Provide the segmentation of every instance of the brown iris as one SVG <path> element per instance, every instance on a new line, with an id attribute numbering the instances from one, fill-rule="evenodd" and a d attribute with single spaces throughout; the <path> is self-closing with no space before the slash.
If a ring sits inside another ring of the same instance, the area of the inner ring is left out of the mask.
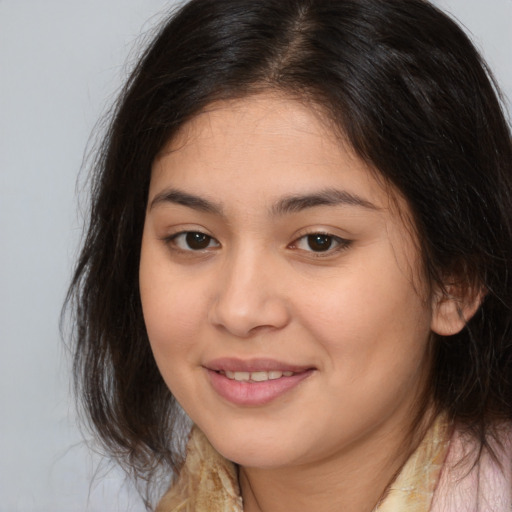
<path id="1" fill-rule="evenodd" d="M 201 250 L 206 249 L 209 245 L 211 241 L 211 237 L 203 233 L 197 232 L 188 232 L 186 235 L 186 243 L 189 248 L 193 250 Z"/>
<path id="2" fill-rule="evenodd" d="M 319 252 L 323 252 L 328 250 L 332 247 L 333 237 L 329 235 L 319 234 L 307 235 L 307 242 L 309 247 L 312 251 Z"/>

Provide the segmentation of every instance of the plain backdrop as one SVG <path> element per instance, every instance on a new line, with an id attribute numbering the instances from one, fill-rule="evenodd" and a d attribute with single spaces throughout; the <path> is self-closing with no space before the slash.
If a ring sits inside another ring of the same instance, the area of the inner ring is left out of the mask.
<path id="1" fill-rule="evenodd" d="M 174 2 L 159 0 L 0 0 L 0 512 L 144 511 L 141 502 L 117 470 L 107 471 L 107 465 L 85 445 L 78 429 L 70 386 L 69 356 L 59 334 L 59 316 L 81 233 L 81 220 L 77 204 L 77 177 L 90 134 L 100 116 L 112 102 L 148 32 L 157 25 Z M 489 62 L 507 96 L 512 99 L 512 0 L 437 0 L 439 4 L 463 23 Z"/>

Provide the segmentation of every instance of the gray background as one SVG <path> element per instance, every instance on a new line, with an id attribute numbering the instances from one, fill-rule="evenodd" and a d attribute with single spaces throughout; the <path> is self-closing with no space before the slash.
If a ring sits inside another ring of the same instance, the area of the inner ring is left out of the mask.
<path id="1" fill-rule="evenodd" d="M 161 0 L 0 0 L 0 402 L 0 512 L 143 511 L 141 503 L 117 470 L 108 471 L 108 466 L 85 446 L 78 430 L 69 383 L 69 357 L 59 336 L 58 319 L 81 232 L 81 221 L 77 206 L 76 181 L 87 142 L 97 120 L 111 102 L 124 79 L 144 35 L 161 19 L 172 2 Z M 512 99 L 512 0 L 438 0 L 439 4 L 455 15 L 468 29 L 488 60 L 506 94 Z"/>

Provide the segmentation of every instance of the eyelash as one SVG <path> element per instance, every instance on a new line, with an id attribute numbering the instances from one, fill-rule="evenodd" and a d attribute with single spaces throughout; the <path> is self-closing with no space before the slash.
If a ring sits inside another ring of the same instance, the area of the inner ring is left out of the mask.
<path id="1" fill-rule="evenodd" d="M 326 257 L 342 251 L 346 249 L 351 245 L 352 241 L 331 234 L 326 232 L 313 232 L 302 235 L 291 243 L 288 247 L 294 249 L 298 249 L 315 255 L 315 257 Z M 220 243 L 215 238 L 200 231 L 182 231 L 163 239 L 167 244 L 171 246 L 173 250 L 183 252 L 200 253 L 210 249 L 220 247 Z M 312 243 L 326 244 L 325 250 L 313 250 Z M 300 241 L 307 243 L 309 249 L 299 248 Z M 177 241 L 181 238 L 188 247 L 181 247 Z M 200 247 L 192 248 L 190 244 L 194 242 L 199 243 Z M 334 243 L 336 247 L 332 247 Z"/>
<path id="2" fill-rule="evenodd" d="M 164 239 L 166 243 L 172 246 L 173 249 L 183 252 L 201 252 L 206 250 L 210 248 L 210 244 L 212 241 L 217 243 L 212 247 L 219 247 L 220 243 L 214 238 L 200 231 L 182 231 Z M 194 241 L 187 238 L 194 236 L 196 237 L 196 242 L 201 243 L 200 241 L 207 242 L 206 246 L 194 249 L 190 247 L 190 242 Z M 186 245 L 188 245 L 188 248 L 180 247 L 177 241 L 181 238 L 183 238 Z"/>
<path id="3" fill-rule="evenodd" d="M 339 237 L 327 232 L 314 232 L 305 234 L 295 240 L 289 247 L 300 249 L 299 244 L 303 240 L 311 250 L 303 249 L 305 252 L 309 252 L 315 255 L 315 257 L 327 257 L 347 249 L 351 245 L 352 241 Z M 320 250 L 316 251 L 312 250 L 311 244 L 316 242 L 327 242 L 327 248 L 324 250 Z"/>

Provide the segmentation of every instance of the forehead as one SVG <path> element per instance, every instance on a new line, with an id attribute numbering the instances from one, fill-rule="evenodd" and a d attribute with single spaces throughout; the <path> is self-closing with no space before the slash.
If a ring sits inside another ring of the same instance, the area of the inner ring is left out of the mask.
<path id="1" fill-rule="evenodd" d="M 327 118 L 315 107 L 282 95 L 266 93 L 235 100 L 214 103 L 183 125 L 179 132 L 170 140 L 156 158 L 153 165 L 152 188 L 167 181 L 192 186 L 201 190 L 213 192 L 211 187 L 219 183 L 231 187 L 235 184 L 270 196 L 307 192 L 309 188 L 340 188 L 354 193 L 364 191 L 369 201 L 376 202 L 382 207 L 389 207 L 391 188 L 384 183 L 379 174 L 358 157 L 344 137 L 340 136 Z M 229 189 L 223 188 L 223 195 L 228 196 Z"/>

